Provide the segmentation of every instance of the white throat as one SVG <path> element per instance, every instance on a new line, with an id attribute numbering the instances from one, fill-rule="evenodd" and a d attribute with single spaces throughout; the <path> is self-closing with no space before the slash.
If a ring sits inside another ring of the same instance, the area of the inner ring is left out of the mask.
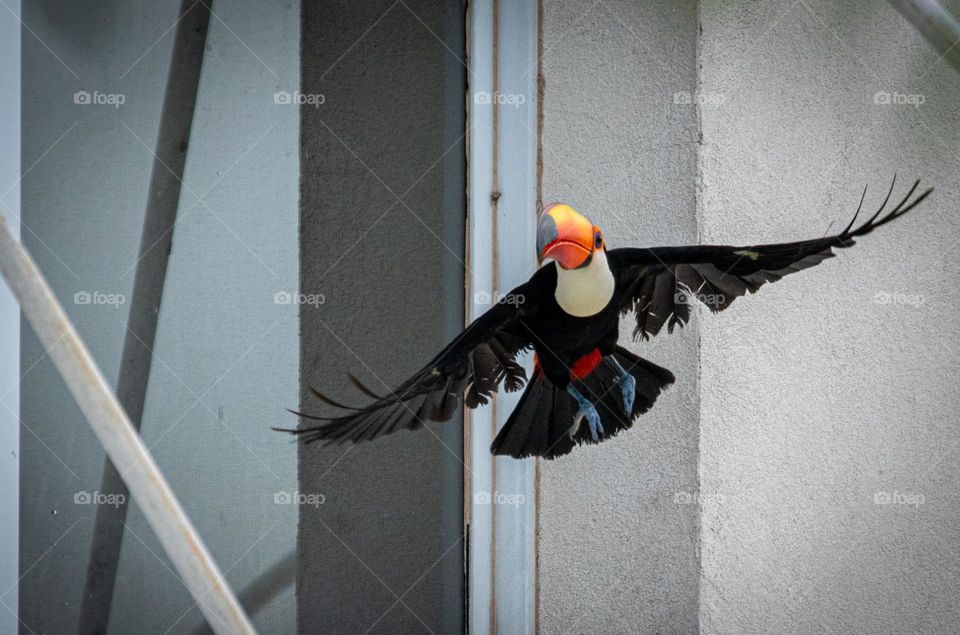
<path id="1" fill-rule="evenodd" d="M 581 269 L 567 270 L 555 264 L 557 271 L 557 283 L 555 297 L 559 305 L 566 313 L 578 317 L 587 317 L 597 314 L 607 306 L 614 293 L 615 281 L 602 248 L 594 253 L 589 264 Z"/>

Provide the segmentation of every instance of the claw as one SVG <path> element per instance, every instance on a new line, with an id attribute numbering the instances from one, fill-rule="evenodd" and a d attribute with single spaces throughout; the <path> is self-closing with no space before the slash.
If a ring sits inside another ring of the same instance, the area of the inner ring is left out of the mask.
<path id="1" fill-rule="evenodd" d="M 567 388 L 567 392 L 578 402 L 579 408 L 574 418 L 574 422 L 569 433 L 570 437 L 574 438 L 579 429 L 583 419 L 587 420 L 591 435 L 592 440 L 595 442 L 599 440 L 599 436 L 604 434 L 604 430 L 598 413 L 594 405 L 570 384 Z"/>
<path id="2" fill-rule="evenodd" d="M 618 380 L 618 381 L 622 394 L 625 414 L 629 417 L 632 415 L 636 391 L 636 379 L 631 375 L 627 374 Z"/>
<path id="3" fill-rule="evenodd" d="M 635 397 L 636 395 L 636 379 L 622 367 L 615 357 L 611 356 L 610 359 L 618 372 L 619 376 L 617 382 L 621 390 L 625 412 L 628 417 L 632 416 Z"/>
<path id="4" fill-rule="evenodd" d="M 578 429 L 581 422 L 585 417 L 587 420 L 592 440 L 596 442 L 604 432 L 599 415 L 593 405 L 588 402 L 581 407 L 575 417 L 574 429 Z"/>

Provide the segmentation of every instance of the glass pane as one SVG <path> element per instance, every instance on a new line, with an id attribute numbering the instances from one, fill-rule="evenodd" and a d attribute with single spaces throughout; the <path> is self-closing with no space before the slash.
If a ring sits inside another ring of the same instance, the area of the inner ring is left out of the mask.
<path id="1" fill-rule="evenodd" d="M 296 490 L 296 447 L 270 429 L 298 399 L 298 306 L 276 301 L 276 293 L 297 289 L 298 108 L 274 102 L 278 89 L 298 86 L 299 8 L 270 2 L 217 3 L 209 28 L 186 162 L 142 420 L 142 436 L 233 588 L 255 606 L 254 621 L 261 632 L 293 632 L 296 619 L 292 563 L 265 589 L 256 581 L 295 551 L 297 512 L 292 505 L 275 503 L 275 494 Z M 43 0 L 24 4 L 23 71 L 23 166 L 30 169 L 23 180 L 23 237 L 111 384 L 117 385 L 137 269 L 144 210 L 149 200 L 164 196 L 171 179 L 150 182 L 158 148 L 173 141 L 161 132 L 179 3 L 131 2 L 83 2 L 67 4 Z M 109 633 L 184 633 L 203 628 L 202 616 L 134 503 L 125 518 L 113 593 L 96 584 L 85 591 L 97 513 L 118 503 L 117 492 L 100 490 L 105 455 L 28 326 L 22 329 L 21 554 L 20 617 L 30 632 L 75 633 L 85 607 L 109 594 Z M 110 564 L 102 558 L 93 570 Z"/>
<path id="2" fill-rule="evenodd" d="M 193 58 L 178 56 L 177 38 L 199 38 L 175 3 L 85 1 L 68 5 L 43 0 L 24 6 L 22 236 L 111 384 L 123 395 L 136 394 L 136 373 L 145 376 L 141 435 L 260 632 L 462 632 L 464 625 L 463 418 L 356 447 L 299 446 L 269 427 L 297 425 L 287 407 L 331 414 L 306 389 L 313 384 L 351 403 L 363 400 L 343 378 L 348 371 L 382 393 L 418 368 L 463 327 L 465 139 L 464 4 L 456 2 L 274 4 L 248 1 L 215 5 L 206 34 L 195 104 L 183 71 Z M 203 617 L 134 502 L 121 515 L 123 488 L 104 487 L 105 454 L 28 325 L 21 334 L 20 619 L 33 632 L 95 631 L 192 633 L 207 630 Z M 168 265 L 151 279 L 156 250 L 141 258 L 145 213 L 176 192 L 177 162 L 185 158 Z M 157 326 L 149 370 L 130 362 L 138 353 L 128 333 L 153 320 Z M 130 312 L 142 294 L 142 276 L 162 283 L 160 311 Z M 193 123 L 182 142 L 169 132 Z"/>

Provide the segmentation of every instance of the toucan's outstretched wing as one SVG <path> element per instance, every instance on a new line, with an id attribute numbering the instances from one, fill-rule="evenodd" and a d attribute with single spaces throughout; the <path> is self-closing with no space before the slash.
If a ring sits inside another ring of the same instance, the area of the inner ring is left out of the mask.
<path id="1" fill-rule="evenodd" d="M 784 276 L 813 266 L 834 255 L 833 249 L 853 246 L 855 238 L 862 236 L 910 211 L 929 195 L 933 188 L 927 189 L 911 200 L 919 184 L 918 180 L 899 204 L 884 214 L 895 184 L 895 178 L 880 208 L 862 225 L 854 227 L 863 203 L 863 195 L 854 218 L 841 233 L 823 238 L 789 243 L 737 247 L 729 246 L 702 246 L 616 249 L 608 252 L 608 258 L 617 274 L 617 288 L 621 309 L 625 313 L 632 310 L 636 316 L 635 338 L 647 339 L 658 334 L 666 323 L 668 332 L 688 322 L 693 299 L 701 301 L 713 312 L 723 311 L 737 298 L 758 289 L 765 283 L 779 280 Z"/>
<path id="2" fill-rule="evenodd" d="M 357 387 L 376 400 L 362 408 L 352 408 L 338 403 L 314 390 L 313 394 L 329 405 L 354 411 L 339 417 L 317 417 L 296 412 L 299 416 L 324 422 L 316 426 L 284 431 L 296 434 L 307 443 L 322 439 L 332 442 L 367 440 L 402 429 L 417 429 L 426 421 L 445 421 L 451 418 L 462 400 L 470 408 L 486 403 L 493 392 L 497 391 L 501 383 L 510 392 L 521 389 L 526 381 L 525 369 L 516 361 L 517 354 L 533 345 L 524 325 L 524 318 L 539 305 L 533 298 L 541 275 L 535 275 L 533 279 L 502 298 L 471 324 L 426 365 L 394 390 L 380 397 L 351 377 Z"/>

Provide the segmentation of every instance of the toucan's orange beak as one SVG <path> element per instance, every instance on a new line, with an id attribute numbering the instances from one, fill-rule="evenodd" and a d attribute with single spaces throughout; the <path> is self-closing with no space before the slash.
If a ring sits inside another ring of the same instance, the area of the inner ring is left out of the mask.
<path id="1" fill-rule="evenodd" d="M 546 259 L 552 259 L 565 269 L 575 269 L 585 264 L 593 253 L 595 248 L 597 231 L 591 222 L 568 205 L 558 203 L 547 206 L 541 213 L 537 229 L 537 244 L 538 258 L 540 262 Z"/>

